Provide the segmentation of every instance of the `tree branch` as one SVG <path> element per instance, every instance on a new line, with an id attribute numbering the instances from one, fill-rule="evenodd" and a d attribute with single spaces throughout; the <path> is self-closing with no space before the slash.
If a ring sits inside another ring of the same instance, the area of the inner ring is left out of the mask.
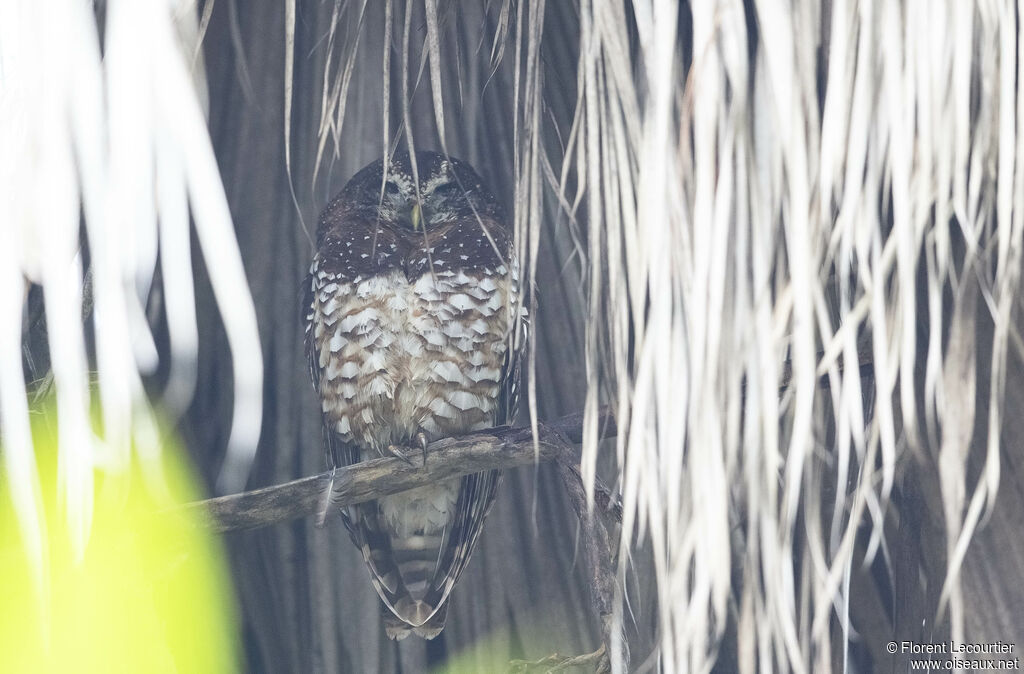
<path id="1" fill-rule="evenodd" d="M 539 426 L 536 446 L 529 427 L 499 427 L 460 437 L 439 440 L 428 445 L 425 466 L 417 460 L 411 465 L 397 458 L 379 458 L 273 486 L 186 504 L 181 508 L 206 514 L 211 529 L 219 532 L 256 528 L 315 514 L 321 507 L 326 490 L 331 487 L 330 498 L 333 506 L 340 507 L 362 502 L 443 480 L 492 469 L 511 468 L 555 459 L 564 453 L 567 442 L 578 443 L 582 440 L 583 414 L 573 414 Z M 613 437 L 616 432 L 614 417 L 603 409 L 598 418 L 600 437 Z M 617 515 L 615 500 L 604 487 L 599 487 L 599 505 Z"/>
<path id="2" fill-rule="evenodd" d="M 587 568 L 591 602 L 592 608 L 600 620 L 603 644 L 594 654 L 598 654 L 596 672 L 611 672 L 611 667 L 608 653 L 612 643 L 613 602 L 615 587 L 614 553 L 607 529 L 596 511 L 588 509 L 585 488 L 578 465 L 564 453 L 556 459 L 559 472 L 574 510 L 580 522 L 581 530 L 580 542 Z"/>

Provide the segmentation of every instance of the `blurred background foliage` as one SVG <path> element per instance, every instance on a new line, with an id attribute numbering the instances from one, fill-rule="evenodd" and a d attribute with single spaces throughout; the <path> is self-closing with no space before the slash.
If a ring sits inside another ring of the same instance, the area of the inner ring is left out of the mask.
<path id="1" fill-rule="evenodd" d="M 0 645 L 0 670 L 7 672 L 228 672 L 241 670 L 242 656 L 238 613 L 223 542 L 205 528 L 196 514 L 167 510 L 177 504 L 199 498 L 204 491 L 186 455 L 174 439 L 167 437 L 157 454 L 154 447 L 140 453 L 161 465 L 144 467 L 137 458 L 128 474 L 104 475 L 99 472 L 91 538 L 83 557 L 76 559 L 65 519 L 58 505 L 54 406 L 43 404 L 34 416 L 34 438 L 42 485 L 42 509 L 45 514 L 47 573 L 44 594 L 41 598 L 16 524 L 7 477 L 0 474 Z"/>

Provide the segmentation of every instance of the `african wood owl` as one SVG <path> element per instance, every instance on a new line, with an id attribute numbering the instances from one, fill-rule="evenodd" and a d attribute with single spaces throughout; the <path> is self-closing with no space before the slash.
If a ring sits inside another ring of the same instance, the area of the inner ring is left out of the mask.
<path id="1" fill-rule="evenodd" d="M 390 453 L 413 456 L 412 446 L 425 448 L 427 442 L 508 423 L 514 413 L 526 311 L 520 307 L 519 271 L 510 229 L 500 206 L 470 164 L 435 152 L 419 152 L 413 157 L 398 153 L 386 164 L 378 160 L 359 171 L 321 213 L 307 290 L 306 345 L 313 382 L 320 398 L 329 463 L 339 467 Z M 383 606 L 385 629 L 390 638 L 400 639 L 412 632 L 431 639 L 444 627 L 449 593 L 467 564 L 494 499 L 501 472 L 487 471 L 426 486 L 343 509 L 343 518 L 352 539 L 361 552 Z"/>

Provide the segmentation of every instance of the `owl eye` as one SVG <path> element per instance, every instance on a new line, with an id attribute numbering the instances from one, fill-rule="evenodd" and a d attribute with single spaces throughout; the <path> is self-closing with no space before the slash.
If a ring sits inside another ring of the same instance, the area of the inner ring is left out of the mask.
<path id="1" fill-rule="evenodd" d="M 437 186 L 432 192 L 433 198 L 448 199 L 463 192 L 456 182 L 448 182 Z"/>

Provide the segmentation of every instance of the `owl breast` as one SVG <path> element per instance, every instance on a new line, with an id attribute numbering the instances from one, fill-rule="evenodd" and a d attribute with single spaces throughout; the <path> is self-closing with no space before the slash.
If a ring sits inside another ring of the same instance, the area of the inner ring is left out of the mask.
<path id="1" fill-rule="evenodd" d="M 517 278 L 501 264 L 494 269 L 477 269 L 469 272 L 435 268 L 410 280 L 401 268 L 367 278 L 341 282 L 328 272 L 314 268 L 313 336 L 320 367 L 320 393 L 325 421 L 345 441 L 360 447 L 364 459 L 377 457 L 390 445 L 410 445 L 421 431 L 431 440 L 494 426 L 512 313 L 516 304 Z M 458 496 L 459 479 L 380 499 L 381 512 L 396 533 L 406 535 L 443 529 Z"/>

